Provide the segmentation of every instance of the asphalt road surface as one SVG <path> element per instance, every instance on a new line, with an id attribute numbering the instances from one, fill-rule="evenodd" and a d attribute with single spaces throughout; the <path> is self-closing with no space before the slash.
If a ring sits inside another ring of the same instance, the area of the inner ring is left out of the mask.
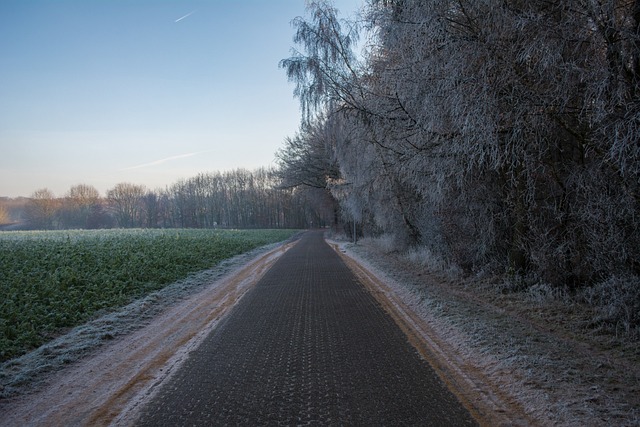
<path id="1" fill-rule="evenodd" d="M 230 425 L 378 425 L 463 426 L 477 424 L 408 341 L 405 335 L 323 239 L 322 231 L 307 232 L 297 244 L 281 257 L 259 282 L 191 355 L 142 410 L 136 426 Z"/>

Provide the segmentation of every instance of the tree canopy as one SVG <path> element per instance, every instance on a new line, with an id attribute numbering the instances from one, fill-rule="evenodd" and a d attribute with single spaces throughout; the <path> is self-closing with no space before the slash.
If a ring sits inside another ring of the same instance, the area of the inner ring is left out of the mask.
<path id="1" fill-rule="evenodd" d="M 615 0 L 573 1 L 369 0 L 357 20 L 342 20 L 330 1 L 309 2 L 308 17 L 294 20 L 296 51 L 281 63 L 294 87 L 306 117 L 298 135 L 288 139 L 280 155 L 283 185 L 304 184 L 328 189 L 346 218 L 357 219 L 365 232 L 391 234 L 399 246 L 424 245 L 437 257 L 470 273 L 481 271 L 513 272 L 558 286 L 579 287 L 605 280 L 613 275 L 640 276 L 639 192 L 640 180 L 640 3 Z M 354 52 L 358 38 L 365 36 L 363 55 Z"/>

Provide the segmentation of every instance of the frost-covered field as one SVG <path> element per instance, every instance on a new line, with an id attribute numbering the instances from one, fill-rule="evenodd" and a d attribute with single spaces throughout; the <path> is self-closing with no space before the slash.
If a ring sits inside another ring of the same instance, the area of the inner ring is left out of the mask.
<path id="1" fill-rule="evenodd" d="M 142 230 L 127 230 L 0 232 L 0 357 L 0 361 L 11 359 L 39 346 L 62 332 L 107 312 L 114 310 L 191 274 L 214 266 L 221 261 L 260 246 L 286 239 L 296 232 L 289 230 L 210 230 L 188 229 Z"/>

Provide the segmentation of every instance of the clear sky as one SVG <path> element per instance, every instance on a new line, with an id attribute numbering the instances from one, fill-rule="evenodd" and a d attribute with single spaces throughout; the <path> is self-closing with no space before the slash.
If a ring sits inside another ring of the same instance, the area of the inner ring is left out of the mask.
<path id="1" fill-rule="evenodd" d="M 203 172 L 273 165 L 274 153 L 298 128 L 300 113 L 284 71 L 277 64 L 291 53 L 293 31 L 291 19 L 305 15 L 305 0 L 182 0 L 1 0 L 0 5 L 0 196 L 27 196 L 45 186 L 61 197 L 75 184 L 93 184 L 102 194 L 119 182 L 130 182 L 156 189 Z M 334 2 L 342 16 L 352 16 L 362 5 L 364 0 L 338 0 Z"/>

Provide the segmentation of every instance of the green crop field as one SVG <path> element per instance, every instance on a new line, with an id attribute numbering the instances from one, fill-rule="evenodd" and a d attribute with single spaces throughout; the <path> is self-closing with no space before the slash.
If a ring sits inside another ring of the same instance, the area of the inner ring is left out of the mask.
<path id="1" fill-rule="evenodd" d="M 260 246 L 284 240 L 296 233 L 291 230 L 237 230 L 156 229 L 150 230 L 50 231 L 26 232 L 0 232 L 0 361 L 4 361 L 25 353 L 58 335 L 67 329 L 83 323 L 99 314 L 121 307 L 192 273 L 213 267 L 221 261 Z"/>

